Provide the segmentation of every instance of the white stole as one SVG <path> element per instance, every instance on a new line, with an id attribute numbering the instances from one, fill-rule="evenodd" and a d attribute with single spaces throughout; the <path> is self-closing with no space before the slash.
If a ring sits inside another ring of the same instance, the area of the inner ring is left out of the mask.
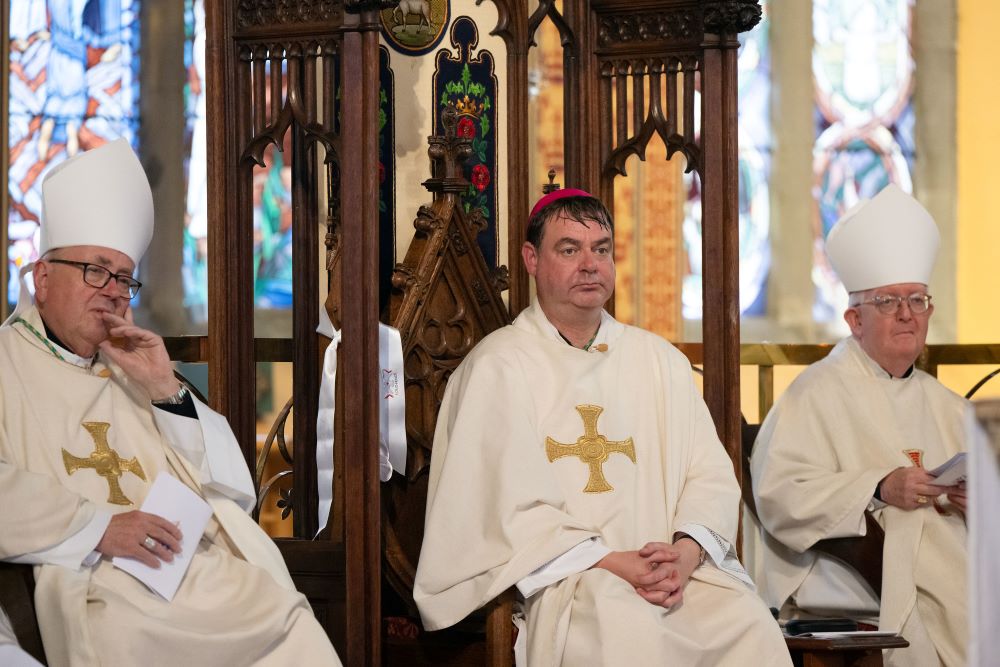
<path id="1" fill-rule="evenodd" d="M 384 482 L 391 478 L 393 471 L 405 475 L 407 450 L 405 423 L 405 397 L 401 338 L 398 329 L 379 323 L 379 349 L 380 427 L 379 431 L 380 479 Z M 320 308 L 320 325 L 316 331 L 332 340 L 325 352 L 317 418 L 317 445 L 316 450 L 318 497 L 318 535 L 327 525 L 332 504 L 334 458 L 335 385 L 337 369 L 337 352 L 341 339 L 341 332 L 334 327 L 325 308 Z"/>

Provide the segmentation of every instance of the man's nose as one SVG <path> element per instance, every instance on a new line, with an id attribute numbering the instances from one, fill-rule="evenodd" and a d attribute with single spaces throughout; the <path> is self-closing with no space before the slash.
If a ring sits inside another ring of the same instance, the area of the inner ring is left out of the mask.
<path id="1" fill-rule="evenodd" d="M 910 307 L 909 301 L 905 299 L 900 302 L 899 308 L 896 313 L 897 318 L 904 321 L 908 320 L 913 318 L 913 313 Z"/>
<path id="2" fill-rule="evenodd" d="M 591 272 L 596 270 L 597 264 L 597 257 L 592 251 L 588 250 L 581 251 L 581 260 L 580 264 L 581 270 Z"/>
<path id="3" fill-rule="evenodd" d="M 121 294 L 116 279 L 113 275 L 103 288 L 100 288 L 101 293 L 108 298 L 121 298 Z"/>

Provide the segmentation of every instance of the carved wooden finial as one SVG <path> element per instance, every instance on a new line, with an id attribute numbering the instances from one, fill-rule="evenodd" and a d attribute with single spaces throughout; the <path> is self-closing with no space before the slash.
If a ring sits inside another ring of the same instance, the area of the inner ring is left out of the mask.
<path id="1" fill-rule="evenodd" d="M 561 185 L 554 182 L 556 175 L 555 169 L 549 169 L 548 175 L 549 183 L 542 186 L 542 190 L 545 195 L 549 194 L 560 189 L 561 189 Z"/>
<path id="2" fill-rule="evenodd" d="M 458 113 L 453 102 L 449 102 L 442 112 L 442 124 L 444 128 L 444 136 L 437 135 L 428 137 L 429 147 L 428 153 L 431 159 L 433 176 L 422 184 L 432 193 L 461 194 L 469 185 L 464 175 L 464 163 L 472 154 L 472 138 L 457 135 Z"/>

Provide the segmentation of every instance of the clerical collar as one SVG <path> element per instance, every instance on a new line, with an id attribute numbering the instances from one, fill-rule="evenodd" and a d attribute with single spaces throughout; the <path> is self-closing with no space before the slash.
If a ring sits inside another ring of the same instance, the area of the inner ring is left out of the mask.
<path id="1" fill-rule="evenodd" d="M 852 335 L 851 340 L 854 344 L 858 352 L 875 374 L 883 379 L 898 380 L 904 380 L 910 378 L 913 374 L 915 367 L 913 364 L 900 376 L 895 376 L 887 371 L 876 361 L 868 355 L 868 354 Z"/>
<path id="2" fill-rule="evenodd" d="M 52 343 L 45 346 L 60 360 L 82 368 L 89 369 L 93 367 L 97 359 L 97 354 L 86 358 L 78 355 L 71 351 L 66 344 L 61 341 L 47 326 L 39 313 L 39 319 L 41 322 L 44 332 L 44 336 L 43 343 Z M 26 321 L 22 319 L 20 320 L 37 336 L 41 337 L 37 331 Z"/>
<path id="3" fill-rule="evenodd" d="M 68 346 L 61 341 L 47 326 L 42 319 L 43 330 L 44 328 L 44 333 L 47 339 L 60 348 L 65 351 L 69 351 Z"/>
<path id="4" fill-rule="evenodd" d="M 600 324 L 599 324 L 593 335 L 580 349 L 585 351 L 589 351 L 590 347 L 594 342 L 600 330 Z M 562 332 L 557 329 L 557 332 L 562 339 L 568 344 L 573 347 L 576 347 Z"/>
<path id="5" fill-rule="evenodd" d="M 605 311 L 601 310 L 601 320 L 593 336 L 583 348 L 576 348 L 568 338 L 560 332 L 544 313 L 540 306 L 536 306 L 541 316 L 542 327 L 555 339 L 561 340 L 575 349 L 590 352 L 608 352 L 608 340 L 612 335 L 616 321 Z"/>

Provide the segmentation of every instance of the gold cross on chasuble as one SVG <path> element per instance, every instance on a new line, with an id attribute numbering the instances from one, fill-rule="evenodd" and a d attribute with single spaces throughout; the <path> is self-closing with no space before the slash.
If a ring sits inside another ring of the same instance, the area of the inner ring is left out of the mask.
<path id="1" fill-rule="evenodd" d="M 94 469 L 98 475 L 105 478 L 109 486 L 108 502 L 117 505 L 133 505 L 132 501 L 123 493 L 118 479 L 126 472 L 131 472 L 144 481 L 146 477 L 141 465 L 136 458 L 122 459 L 117 452 L 110 447 L 107 440 L 107 433 L 111 424 L 104 422 L 85 422 L 81 425 L 89 432 L 95 443 L 95 448 L 88 458 L 80 458 L 69 453 L 66 449 L 61 449 L 66 472 L 71 475 L 79 469 Z"/>
<path id="2" fill-rule="evenodd" d="M 587 493 L 601 493 L 613 491 L 614 487 L 607 482 L 602 467 L 612 452 L 626 455 L 632 462 L 636 464 L 635 448 L 631 437 L 624 441 L 611 441 L 597 432 L 597 421 L 604 408 L 594 405 L 577 405 L 576 409 L 582 417 L 584 424 L 584 434 L 578 438 L 575 444 L 569 445 L 560 443 L 550 437 L 546 437 L 546 454 L 550 462 L 569 456 L 575 456 L 588 465 L 590 470 L 588 482 L 583 491 Z"/>

